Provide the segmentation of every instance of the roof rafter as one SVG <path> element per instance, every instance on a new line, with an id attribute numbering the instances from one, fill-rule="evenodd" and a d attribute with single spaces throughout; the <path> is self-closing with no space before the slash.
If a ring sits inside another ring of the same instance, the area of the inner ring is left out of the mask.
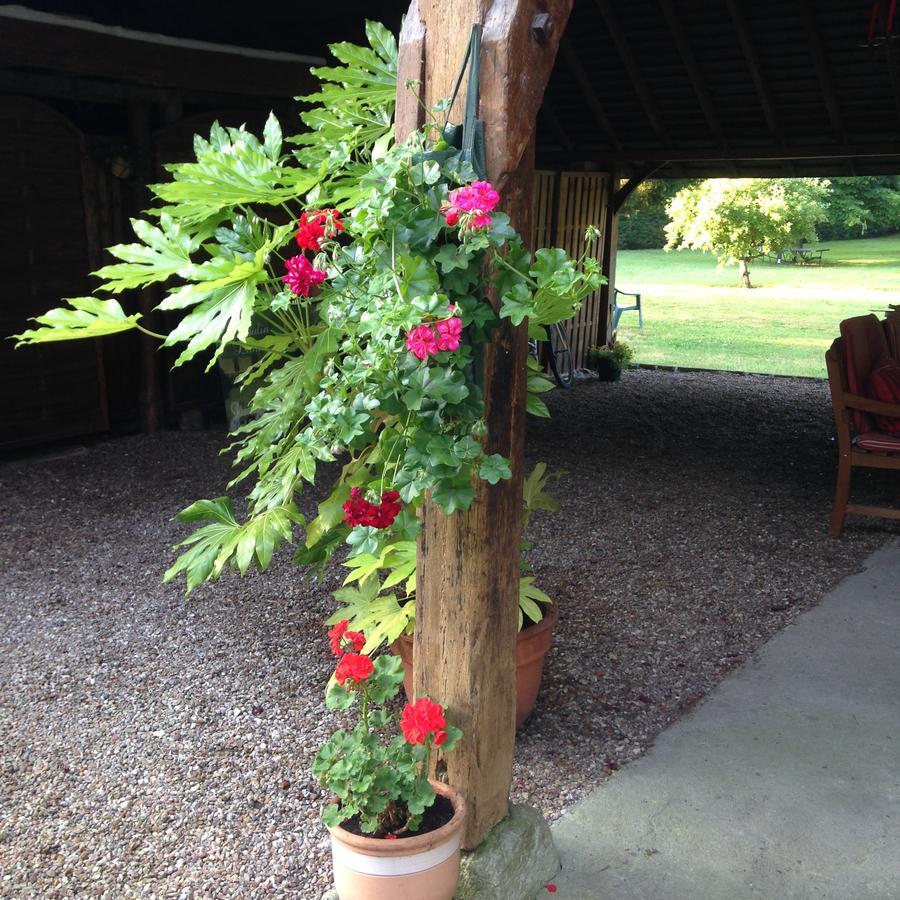
<path id="1" fill-rule="evenodd" d="M 779 134 L 779 126 L 772 96 L 767 83 L 763 75 L 759 57 L 750 34 L 749 28 L 741 5 L 740 0 L 725 0 L 730 12 L 737 36 L 750 72 L 768 127 L 774 138 Z"/>
<path id="2" fill-rule="evenodd" d="M 597 123 L 604 132 L 617 152 L 622 152 L 622 145 L 613 128 L 592 84 L 577 55 L 567 38 L 563 36 L 560 41 L 559 52 L 570 72 L 575 79 L 582 94 Z"/>
<path id="3" fill-rule="evenodd" d="M 604 19 L 614 44 L 635 90 L 645 113 L 658 139 L 664 144 L 670 143 L 667 130 L 660 116 L 647 84 L 624 35 L 624 31 L 617 15 L 609 0 L 593 0 Z"/>
<path id="4" fill-rule="evenodd" d="M 820 33 L 815 21 L 813 5 L 807 0 L 797 0 L 803 25 L 806 32 L 810 50 L 822 92 L 831 126 L 834 132 L 842 141 L 846 141 L 846 135 L 831 74 Z"/>
<path id="5" fill-rule="evenodd" d="M 664 15 L 698 101 L 708 125 L 720 145 L 724 148 L 728 144 L 698 65 L 697 61 L 683 25 L 683 19 L 675 8 L 673 0 L 659 0 Z"/>

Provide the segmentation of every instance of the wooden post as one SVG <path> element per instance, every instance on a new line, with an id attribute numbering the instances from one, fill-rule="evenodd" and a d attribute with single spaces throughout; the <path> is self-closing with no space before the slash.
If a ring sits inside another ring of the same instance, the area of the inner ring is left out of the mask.
<path id="1" fill-rule="evenodd" d="M 470 809 L 462 846 L 471 849 L 480 843 L 489 829 L 507 815 L 515 735 L 515 652 L 522 502 L 526 329 L 502 325 L 485 352 L 486 450 L 508 456 L 514 477 L 493 487 L 481 482 L 468 512 L 448 517 L 427 501 L 419 545 L 415 650 L 415 688 L 417 696 L 429 695 L 447 704 L 466 737 L 438 766 L 466 797 Z M 401 139 L 421 124 L 418 108 L 406 95 L 405 80 L 422 80 L 422 98 L 427 107 L 449 95 L 475 21 L 483 24 L 479 113 L 485 124 L 488 177 L 501 194 L 501 205 L 522 235 L 529 237 L 533 178 L 535 121 L 573 0 L 413 0 L 401 34 L 397 131 Z M 461 121 L 460 109 L 453 110 L 452 121 Z"/>
<path id="2" fill-rule="evenodd" d="M 619 183 L 619 172 L 614 168 L 608 173 L 608 183 L 603 214 L 601 241 L 601 270 L 607 282 L 600 287 L 600 315 L 601 333 L 597 336 L 601 343 L 609 343 L 614 337 L 612 330 L 612 311 L 614 304 L 615 275 L 617 252 L 618 230 L 618 213 L 614 199 Z"/>

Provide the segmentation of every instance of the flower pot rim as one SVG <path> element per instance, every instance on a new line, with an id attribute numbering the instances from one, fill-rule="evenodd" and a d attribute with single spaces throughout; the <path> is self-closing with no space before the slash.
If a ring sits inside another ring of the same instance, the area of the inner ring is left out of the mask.
<path id="1" fill-rule="evenodd" d="M 539 622 L 528 625 L 517 631 L 517 641 L 535 636 L 553 628 L 557 623 L 559 616 L 559 605 L 555 601 L 550 604 L 543 604 L 543 608 L 547 611 Z M 401 634 L 391 645 L 398 644 L 411 645 L 414 640 L 413 636 L 405 634 Z"/>
<path id="2" fill-rule="evenodd" d="M 450 800 L 453 806 L 454 814 L 450 820 L 438 828 L 431 831 L 396 840 L 388 840 L 355 834 L 338 826 L 334 827 L 326 826 L 334 839 L 358 853 L 376 857 L 390 857 L 411 856 L 425 852 L 452 839 L 457 832 L 461 831 L 467 808 L 465 799 L 461 793 L 449 785 L 428 779 L 437 794 Z"/>
<path id="3" fill-rule="evenodd" d="M 517 640 L 526 637 L 535 636 L 553 628 L 557 622 L 559 617 L 559 606 L 555 601 L 550 604 L 544 604 L 543 607 L 546 611 L 542 618 L 539 622 L 525 625 L 517 633 Z"/>

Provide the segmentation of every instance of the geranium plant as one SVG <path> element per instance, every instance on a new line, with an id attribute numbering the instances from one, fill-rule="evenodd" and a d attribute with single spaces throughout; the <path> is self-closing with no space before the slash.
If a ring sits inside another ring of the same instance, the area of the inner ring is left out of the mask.
<path id="1" fill-rule="evenodd" d="M 398 658 L 385 654 L 374 660 L 361 651 L 366 641 L 363 634 L 350 630 L 345 619 L 329 630 L 332 652 L 340 658 L 326 693 L 326 706 L 339 711 L 355 707 L 359 718 L 352 730 L 337 730 L 319 750 L 313 766 L 313 774 L 335 799 L 324 811 L 323 820 L 332 828 L 353 821 L 364 834 L 392 840 L 419 831 L 423 813 L 435 802 L 435 792 L 428 779 L 431 748 L 439 746 L 444 754 L 452 749 L 463 733 L 447 723 L 443 707 L 425 696 L 405 706 L 398 717 L 387 704 L 398 694 L 403 680 L 402 664 Z"/>
<path id="2" fill-rule="evenodd" d="M 396 87 L 396 41 L 381 25 L 366 24 L 371 47 L 332 45 L 342 68 L 312 70 L 323 82 L 322 90 L 304 99 L 316 105 L 302 115 L 310 131 L 285 141 L 278 121 L 270 115 L 261 140 L 244 129 L 214 126 L 209 140 L 195 139 L 196 162 L 168 166 L 173 180 L 150 187 L 158 201 L 146 218 L 132 222 L 138 242 L 108 249 L 116 261 L 94 273 L 102 280 L 93 297 L 77 298 L 37 319 L 39 327 L 18 335 L 21 344 L 90 337 L 136 328 L 152 334 L 137 314 L 127 314 L 116 298 L 122 291 L 154 284 L 168 286 L 159 309 L 183 314 L 176 327 L 159 338 L 165 347 L 182 347 L 175 366 L 209 352 L 209 367 L 232 344 L 257 354 L 256 360 L 242 375 L 252 418 L 233 432 L 238 483 L 248 483 L 246 518 L 241 522 L 228 497 L 199 500 L 178 517 L 196 526 L 165 579 L 185 574 L 188 591 L 230 569 L 266 568 L 280 545 L 303 535 L 297 563 L 322 563 L 346 542 L 350 554 L 378 554 L 391 540 L 414 540 L 418 527 L 416 511 L 427 493 L 447 515 L 470 506 L 478 478 L 494 484 L 511 475 L 508 459 L 485 450 L 484 406 L 480 378 L 482 350 L 502 318 L 545 338 L 544 326 L 568 318 L 601 280 L 594 258 L 573 261 L 561 249 L 539 249 L 533 257 L 503 211 L 497 191 L 454 155 L 430 153 L 441 132 L 434 123 L 400 145 L 393 143 L 391 118 Z M 342 462 L 336 482 L 311 522 L 295 506 L 304 483 L 313 483 L 320 463 Z M 530 371 L 528 410 L 546 415 L 539 393 L 550 386 L 537 370 Z"/>

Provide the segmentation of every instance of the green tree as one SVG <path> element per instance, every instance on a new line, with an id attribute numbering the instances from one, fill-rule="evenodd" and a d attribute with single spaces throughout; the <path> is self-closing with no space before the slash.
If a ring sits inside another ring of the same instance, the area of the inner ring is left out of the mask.
<path id="1" fill-rule="evenodd" d="M 775 255 L 805 241 L 816 240 L 816 224 L 827 217 L 827 203 L 831 183 L 821 179 L 708 179 L 678 191 L 666 207 L 670 221 L 666 227 L 667 249 L 697 249 L 714 253 L 721 264 L 738 263 L 742 286 L 751 287 L 749 264 L 752 257 L 762 254 Z"/>
<path id="2" fill-rule="evenodd" d="M 828 219 L 819 228 L 820 238 L 830 240 L 874 237 L 900 231 L 900 177 L 896 176 L 837 177 L 831 181 L 832 188 L 828 202 Z"/>

